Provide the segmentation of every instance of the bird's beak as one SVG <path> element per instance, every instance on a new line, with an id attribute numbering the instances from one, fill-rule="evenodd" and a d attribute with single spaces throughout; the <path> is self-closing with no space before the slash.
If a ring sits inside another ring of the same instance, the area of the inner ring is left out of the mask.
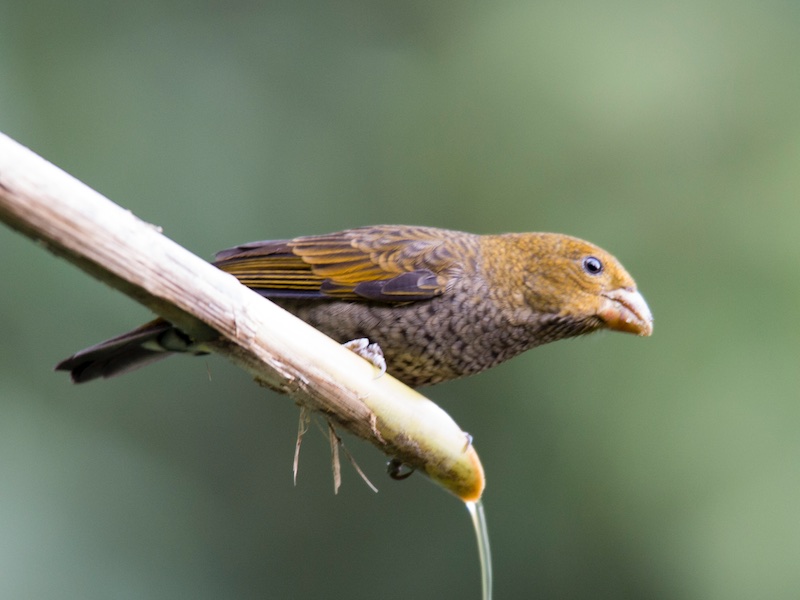
<path id="1" fill-rule="evenodd" d="M 606 324 L 609 329 L 624 332 L 632 333 L 642 336 L 651 336 L 653 329 L 653 318 L 649 308 L 642 295 L 634 289 L 626 288 L 620 288 L 603 295 L 603 303 L 597 314 Z"/>

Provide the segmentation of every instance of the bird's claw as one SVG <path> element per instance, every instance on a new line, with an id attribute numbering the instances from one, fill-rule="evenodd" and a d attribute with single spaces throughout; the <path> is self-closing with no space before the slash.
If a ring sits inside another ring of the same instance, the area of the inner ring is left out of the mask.
<path id="1" fill-rule="evenodd" d="M 350 341 L 343 344 L 344 347 L 354 352 L 372 364 L 380 372 L 376 375 L 376 379 L 386 372 L 387 367 L 384 355 L 378 343 L 370 343 L 368 338 L 359 338 Z"/>
<path id="2" fill-rule="evenodd" d="M 414 473 L 415 469 L 412 467 L 395 458 L 390 460 L 387 464 L 387 472 L 392 479 L 398 480 L 402 480 L 407 478 Z"/>

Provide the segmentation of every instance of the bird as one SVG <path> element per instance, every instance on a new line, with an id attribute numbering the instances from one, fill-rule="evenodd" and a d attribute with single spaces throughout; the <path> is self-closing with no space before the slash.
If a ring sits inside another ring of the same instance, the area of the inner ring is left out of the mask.
<path id="1" fill-rule="evenodd" d="M 512 233 L 483 235 L 425 226 L 381 225 L 350 229 L 328 234 L 247 243 L 216 253 L 213 265 L 342 344 L 363 339 L 381 350 L 388 373 L 411 387 L 426 387 L 481 372 L 537 346 L 606 329 L 649 337 L 653 330 L 653 317 L 633 278 L 616 258 L 598 246 L 572 236 L 555 233 Z M 208 350 L 161 317 L 134 330 L 80 351 L 59 363 L 55 370 L 69 371 L 75 383 L 115 376 L 176 353 L 205 354 Z"/>

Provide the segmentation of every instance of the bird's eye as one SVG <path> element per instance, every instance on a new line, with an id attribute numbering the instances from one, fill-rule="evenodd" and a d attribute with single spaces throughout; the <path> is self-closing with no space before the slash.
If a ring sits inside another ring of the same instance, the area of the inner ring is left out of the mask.
<path id="1" fill-rule="evenodd" d="M 598 275 L 602 273 L 604 267 L 602 261 L 596 257 L 592 256 L 584 257 L 582 264 L 584 271 L 588 274 L 593 276 Z"/>

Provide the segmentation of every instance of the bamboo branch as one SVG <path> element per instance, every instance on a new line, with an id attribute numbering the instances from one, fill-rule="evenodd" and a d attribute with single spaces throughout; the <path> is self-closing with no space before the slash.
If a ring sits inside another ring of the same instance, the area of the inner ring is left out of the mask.
<path id="1" fill-rule="evenodd" d="M 464 433 L 440 407 L 388 375 L 376 378 L 373 366 L 316 330 L 239 283 L 234 277 L 221 271 L 162 235 L 157 227 L 144 222 L 0 132 L 0 220 L 154 311 L 254 376 L 258 382 L 290 395 L 299 405 L 320 412 L 340 426 L 377 446 L 385 454 L 427 473 L 429 477 L 465 501 L 478 500 L 484 487 L 482 465 Z"/>

